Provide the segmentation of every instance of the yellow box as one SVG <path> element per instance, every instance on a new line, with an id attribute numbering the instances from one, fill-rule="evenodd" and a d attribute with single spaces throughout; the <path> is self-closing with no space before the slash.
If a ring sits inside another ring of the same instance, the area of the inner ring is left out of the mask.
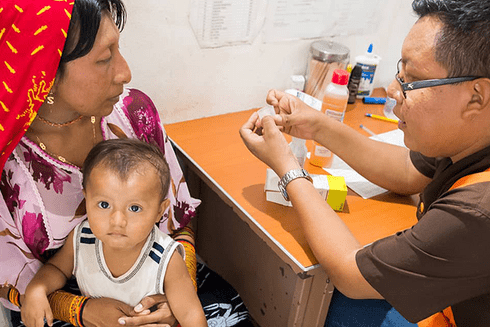
<path id="1" fill-rule="evenodd" d="M 345 180 L 343 176 L 337 176 L 327 175 L 329 189 L 326 198 L 327 203 L 336 211 L 342 211 L 344 207 L 345 202 L 347 193 L 347 188 Z"/>
<path id="2" fill-rule="evenodd" d="M 311 175 L 314 187 L 333 209 L 337 211 L 342 211 L 345 203 L 347 192 L 347 187 L 343 176 L 319 175 L 315 175 Z M 264 190 L 266 194 L 266 200 L 286 206 L 292 206 L 291 202 L 285 200 L 279 190 L 278 185 L 279 178 L 272 169 L 267 169 L 266 181 Z"/>

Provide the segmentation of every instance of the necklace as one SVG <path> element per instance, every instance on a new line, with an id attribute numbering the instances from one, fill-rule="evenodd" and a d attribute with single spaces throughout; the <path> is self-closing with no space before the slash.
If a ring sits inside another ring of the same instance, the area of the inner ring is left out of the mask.
<path id="1" fill-rule="evenodd" d="M 43 123 L 53 127 L 64 127 L 72 124 L 82 119 L 83 117 L 82 115 L 70 121 L 63 123 L 58 123 L 52 122 L 44 118 L 39 115 L 35 116 Z"/>
<path id="2" fill-rule="evenodd" d="M 53 153 L 48 151 L 46 145 L 40 140 L 39 136 L 36 135 L 37 140 L 39 145 L 42 150 L 51 156 L 56 158 L 61 162 L 69 164 L 73 166 L 78 166 L 72 163 L 62 156 L 61 155 L 57 155 Z M 95 123 L 96 119 L 95 116 L 91 116 L 90 118 L 92 126 L 93 136 L 93 144 L 95 147 L 96 141 L 96 132 Z M 64 124 L 64 126 L 71 124 L 76 121 L 80 120 L 82 116 L 81 116 L 72 121 Z M 51 123 L 48 120 L 47 124 Z M 58 126 L 56 127 L 60 127 L 62 126 Z"/>

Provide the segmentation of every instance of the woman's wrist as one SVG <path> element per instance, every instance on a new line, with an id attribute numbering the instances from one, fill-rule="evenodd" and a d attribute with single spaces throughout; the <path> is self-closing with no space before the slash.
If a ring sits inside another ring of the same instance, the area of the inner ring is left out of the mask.
<path id="1" fill-rule="evenodd" d="M 20 308 L 21 306 L 21 300 L 20 302 L 21 297 L 20 293 L 18 291 L 15 286 L 6 283 L 2 285 L 0 285 L 0 297 L 7 300 L 14 305 Z"/>
<path id="2" fill-rule="evenodd" d="M 21 307 L 20 298 L 20 294 L 17 289 L 12 287 L 9 291 L 8 294 L 8 298 L 10 302 L 20 308 Z"/>
<path id="3" fill-rule="evenodd" d="M 190 227 L 186 226 L 181 229 L 175 232 L 173 235 L 174 240 L 178 241 L 179 240 L 183 240 L 181 239 L 191 242 L 194 246 L 195 242 L 195 232 Z"/>
<path id="4" fill-rule="evenodd" d="M 83 327 L 83 320 L 82 315 L 89 298 L 82 296 L 78 296 L 67 292 L 61 291 L 56 291 L 47 296 L 53 313 L 54 318 L 66 322 L 70 323 L 75 326 Z"/>

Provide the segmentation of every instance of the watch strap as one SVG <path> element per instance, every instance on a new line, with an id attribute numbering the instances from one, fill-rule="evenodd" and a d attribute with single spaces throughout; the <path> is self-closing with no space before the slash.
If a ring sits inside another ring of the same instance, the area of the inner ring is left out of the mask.
<path id="1" fill-rule="evenodd" d="M 305 178 L 311 182 L 313 182 L 312 178 L 311 177 L 308 172 L 304 169 L 294 169 L 289 171 L 280 179 L 278 183 L 278 187 L 281 192 L 281 193 L 286 201 L 289 201 L 289 196 L 286 190 L 287 185 L 292 181 L 298 178 Z"/>

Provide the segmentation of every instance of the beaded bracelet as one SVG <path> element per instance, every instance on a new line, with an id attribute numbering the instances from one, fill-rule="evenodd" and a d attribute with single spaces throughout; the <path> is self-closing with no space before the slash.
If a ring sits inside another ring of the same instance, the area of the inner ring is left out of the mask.
<path id="1" fill-rule="evenodd" d="M 184 247 L 185 253 L 186 253 L 185 260 L 186 266 L 188 270 L 192 280 L 195 289 L 197 292 L 197 283 L 196 279 L 197 267 L 197 262 L 195 252 L 195 246 L 190 242 L 186 240 L 182 239 L 178 239 L 177 242 L 181 243 Z"/>

